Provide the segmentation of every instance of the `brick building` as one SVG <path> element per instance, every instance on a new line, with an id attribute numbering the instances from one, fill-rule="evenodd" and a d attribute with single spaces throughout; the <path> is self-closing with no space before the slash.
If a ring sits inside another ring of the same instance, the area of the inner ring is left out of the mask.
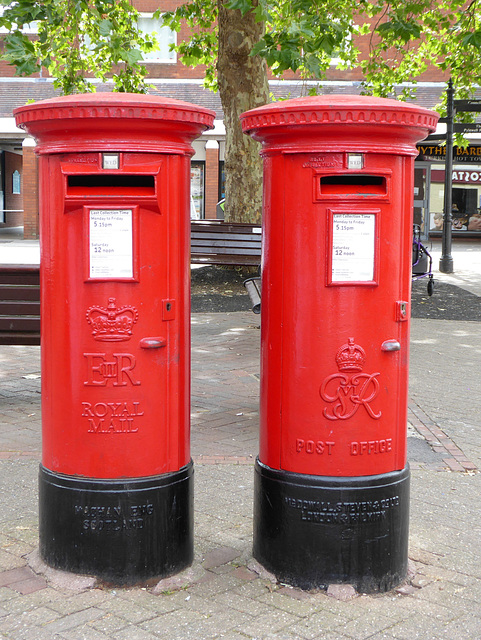
<path id="1" fill-rule="evenodd" d="M 147 31 L 156 31 L 160 42 L 159 50 L 148 55 L 145 62 L 149 70 L 149 82 L 153 85 L 152 94 L 192 102 L 215 110 L 217 117 L 214 130 L 207 132 L 194 143 L 195 154 L 192 160 L 191 187 L 193 204 L 191 214 L 193 218 L 217 218 L 216 204 L 224 196 L 223 181 L 223 166 L 225 133 L 222 109 L 219 96 L 203 88 L 203 71 L 201 67 L 191 68 L 179 63 L 175 52 L 169 51 L 169 45 L 187 35 L 181 31 L 177 34 L 158 24 L 151 15 L 159 6 L 158 0 L 138 0 L 134 3 L 141 13 L 140 27 Z M 51 78 L 41 77 L 18 78 L 14 76 L 15 68 L 0 60 L 0 226 L 24 226 L 24 238 L 38 237 L 38 208 L 36 162 L 33 141 L 25 137 L 25 133 L 15 127 L 12 113 L 14 108 L 32 100 L 51 98 L 56 94 Z M 423 154 L 417 163 L 415 184 L 415 217 L 425 230 L 435 228 L 434 215 L 441 208 L 443 181 L 443 166 L 438 163 L 432 175 L 432 158 L 440 159 L 434 155 Z M 481 196 L 481 156 L 467 155 L 470 160 L 469 172 L 456 172 L 457 206 L 477 214 Z M 359 94 L 362 77 L 359 70 L 338 70 L 333 66 L 319 84 L 321 93 Z M 421 106 L 432 108 L 440 101 L 440 97 L 446 86 L 446 79 L 428 70 L 418 84 L 416 102 Z M 281 79 L 270 79 L 270 90 L 275 97 L 296 97 L 304 94 L 311 83 L 301 80 L 289 72 Z M 161 5 L 166 10 L 174 9 L 180 0 L 164 0 Z M 109 85 L 98 85 L 98 91 L 110 90 Z"/>

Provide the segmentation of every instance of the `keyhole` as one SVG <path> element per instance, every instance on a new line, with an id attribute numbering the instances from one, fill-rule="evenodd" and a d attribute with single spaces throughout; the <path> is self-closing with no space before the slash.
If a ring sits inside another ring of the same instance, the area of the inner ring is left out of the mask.
<path id="1" fill-rule="evenodd" d="M 166 303 L 166 310 L 169 311 L 171 310 L 171 303 Z"/>

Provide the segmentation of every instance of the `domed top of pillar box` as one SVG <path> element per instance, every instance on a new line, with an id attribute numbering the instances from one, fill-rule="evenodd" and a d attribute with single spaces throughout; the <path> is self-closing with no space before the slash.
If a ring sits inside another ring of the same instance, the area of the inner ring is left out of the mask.
<path id="1" fill-rule="evenodd" d="M 213 128 L 215 112 L 183 101 L 143 94 L 111 93 L 104 92 L 64 96 L 41 101 L 14 109 L 17 126 L 28 132 L 37 142 L 36 152 L 40 154 L 103 150 L 178 153 L 192 154 L 191 142 L 206 130 Z"/>
<path id="2" fill-rule="evenodd" d="M 436 129 L 439 116 L 436 112 L 407 103 L 395 100 L 354 95 L 327 95 L 299 98 L 273 103 L 245 112 L 241 117 L 243 132 L 263 143 L 262 155 L 278 152 L 349 151 L 378 152 L 417 156 L 415 145 Z"/>

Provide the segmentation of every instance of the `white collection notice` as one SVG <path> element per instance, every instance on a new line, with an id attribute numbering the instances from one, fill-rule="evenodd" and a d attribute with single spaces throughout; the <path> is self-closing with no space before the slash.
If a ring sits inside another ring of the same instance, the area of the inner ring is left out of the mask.
<path id="1" fill-rule="evenodd" d="M 375 214 L 359 214 L 343 213 L 333 215 L 332 244 L 332 261 L 331 282 L 372 282 L 374 278 L 375 238 Z"/>
<path id="2" fill-rule="evenodd" d="M 105 278 L 120 279 L 133 277 L 133 239 L 132 210 L 128 209 L 121 210 L 89 210 L 89 278 Z"/>

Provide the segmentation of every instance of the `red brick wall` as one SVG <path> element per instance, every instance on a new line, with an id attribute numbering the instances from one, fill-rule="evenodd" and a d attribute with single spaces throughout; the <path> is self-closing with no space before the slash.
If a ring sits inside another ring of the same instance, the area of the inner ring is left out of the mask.
<path id="1" fill-rule="evenodd" d="M 39 230 L 38 181 L 38 163 L 37 158 L 34 152 L 34 147 L 30 146 L 24 145 L 23 150 L 23 161 L 22 186 L 24 213 L 24 239 L 33 239 L 38 238 Z"/>
<path id="2" fill-rule="evenodd" d="M 217 148 L 213 148 L 212 141 L 208 141 L 206 148 L 205 183 L 205 219 L 216 219 L 216 206 L 218 199 L 218 181 L 219 159 L 219 148 L 217 143 Z"/>

